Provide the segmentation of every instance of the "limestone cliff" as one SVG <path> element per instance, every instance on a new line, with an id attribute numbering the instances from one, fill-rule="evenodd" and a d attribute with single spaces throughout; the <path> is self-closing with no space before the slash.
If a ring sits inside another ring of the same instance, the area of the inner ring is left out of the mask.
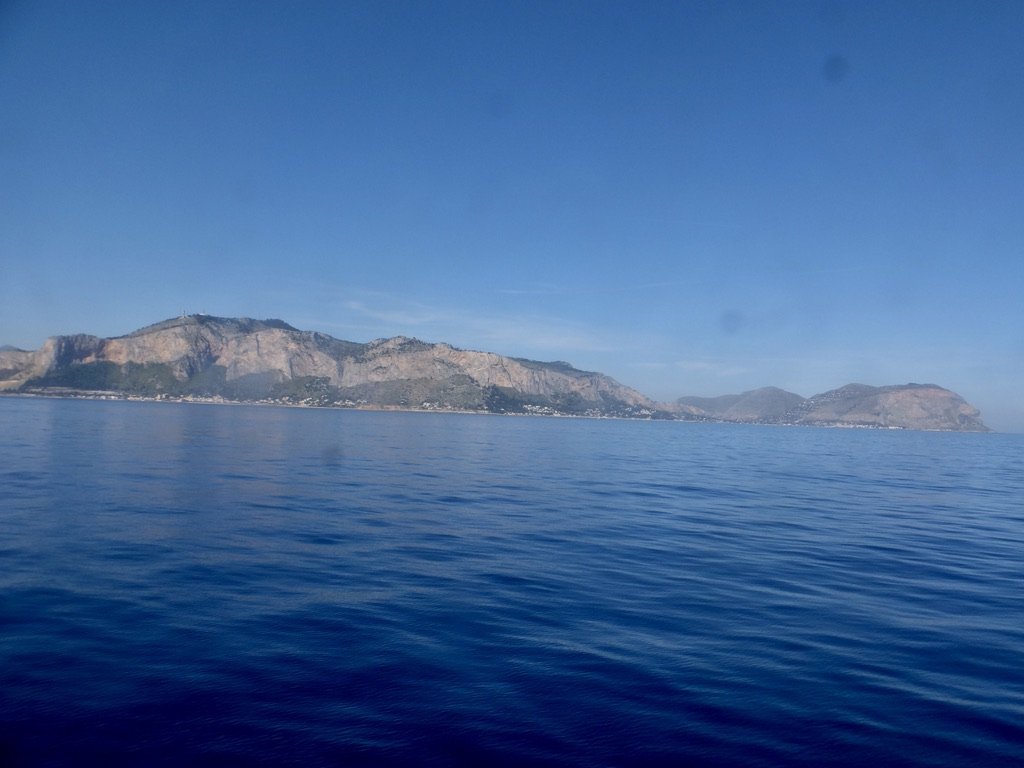
<path id="1" fill-rule="evenodd" d="M 650 399 L 602 374 L 578 370 L 565 363 L 543 363 L 397 337 L 363 344 L 339 340 L 323 334 L 299 330 L 279 320 L 259 320 L 192 315 L 164 321 L 120 337 L 66 336 L 50 338 L 39 351 L 0 350 L 0 388 L 120 391 L 150 396 L 208 395 L 238 400 L 267 400 L 324 405 L 354 405 L 561 414 L 619 415 L 649 417 L 659 412 Z"/>

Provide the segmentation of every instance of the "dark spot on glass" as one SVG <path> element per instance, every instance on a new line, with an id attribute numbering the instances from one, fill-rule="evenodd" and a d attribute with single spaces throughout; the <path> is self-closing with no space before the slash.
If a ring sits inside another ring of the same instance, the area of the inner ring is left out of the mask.
<path id="1" fill-rule="evenodd" d="M 331 466 L 331 467 L 340 465 L 343 458 L 343 452 L 341 446 L 337 445 L 329 445 L 324 448 L 321 454 L 322 462 L 325 466 Z"/>
<path id="2" fill-rule="evenodd" d="M 841 82 L 848 74 L 849 64 L 846 58 L 841 55 L 835 54 L 828 57 L 823 64 L 823 75 L 828 82 L 835 83 Z"/>
<path id="3" fill-rule="evenodd" d="M 733 310 L 723 312 L 719 320 L 721 328 L 727 333 L 731 334 L 735 333 L 741 328 L 745 321 L 743 316 L 740 312 Z"/>

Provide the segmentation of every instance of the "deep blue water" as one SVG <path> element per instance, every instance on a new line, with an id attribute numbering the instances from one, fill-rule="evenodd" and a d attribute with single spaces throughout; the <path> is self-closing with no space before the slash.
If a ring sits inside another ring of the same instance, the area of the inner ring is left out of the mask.
<path id="1" fill-rule="evenodd" d="M 779 765 L 1007 765 L 1024 762 L 1024 440 L 1022 436 L 926 433 L 0 398 L 0 765 Z"/>

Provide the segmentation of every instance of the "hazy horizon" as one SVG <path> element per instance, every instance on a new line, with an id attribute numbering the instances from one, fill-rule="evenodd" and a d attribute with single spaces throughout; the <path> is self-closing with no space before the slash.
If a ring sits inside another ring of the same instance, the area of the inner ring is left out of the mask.
<path id="1" fill-rule="evenodd" d="M 80 332 L 112 337 L 185 312 L 271 318 L 353 341 L 400 335 L 601 371 L 657 400 L 736 393 L 771 384 L 807 397 L 846 384 L 934 383 L 963 395 L 997 431 L 1024 431 L 1020 382 L 1024 376 L 1023 135 L 1024 7 L 1011 1 L 974 7 L 952 3 L 646 4 L 593 3 L 105 4 L 14 2 L 0 8 L 1 159 L 5 180 L 0 216 L 0 343 L 35 350 L 48 336 Z"/>

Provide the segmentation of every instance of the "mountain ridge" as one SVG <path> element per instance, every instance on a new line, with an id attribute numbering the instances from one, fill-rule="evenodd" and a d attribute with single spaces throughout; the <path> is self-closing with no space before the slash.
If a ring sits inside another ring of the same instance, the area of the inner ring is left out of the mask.
<path id="1" fill-rule="evenodd" d="M 932 384 L 873 386 L 853 383 L 807 398 L 772 386 L 720 397 L 684 397 L 661 404 L 601 373 L 580 370 L 565 361 L 543 362 L 397 336 L 352 343 L 315 331 L 303 331 L 279 319 L 230 318 L 201 314 L 166 319 L 119 336 L 104 338 L 87 334 L 53 336 L 35 352 L 0 346 L 0 391 L 34 394 L 78 395 L 100 393 L 160 399 L 211 399 L 325 406 L 670 419 L 697 421 L 971 431 L 987 431 L 978 411 L 955 393 Z"/>
<path id="2" fill-rule="evenodd" d="M 955 393 L 934 384 L 911 384 L 876 386 L 851 383 L 807 398 L 775 387 L 766 387 L 734 395 L 725 395 L 714 398 L 682 397 L 673 402 L 678 407 L 699 407 L 710 419 L 740 423 L 754 423 L 887 428 L 953 431 L 990 431 L 980 419 L 980 411 Z"/>
<path id="3" fill-rule="evenodd" d="M 282 321 L 191 315 L 161 321 L 121 336 L 104 338 L 84 334 L 50 337 L 37 352 L 0 352 L 0 388 L 17 391 L 109 391 L 152 397 L 218 397 L 230 400 L 253 400 L 313 405 L 401 407 L 413 409 L 639 417 L 668 416 L 649 398 L 600 373 L 581 371 L 563 362 L 541 363 L 398 336 L 361 343 L 345 341 L 318 332 L 302 331 Z"/>

